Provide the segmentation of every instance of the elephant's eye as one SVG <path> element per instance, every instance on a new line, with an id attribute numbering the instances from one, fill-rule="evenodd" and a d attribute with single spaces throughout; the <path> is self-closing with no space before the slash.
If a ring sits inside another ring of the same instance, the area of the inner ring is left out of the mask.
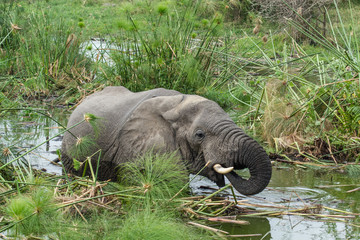
<path id="1" fill-rule="evenodd" d="M 197 140 L 201 140 L 205 137 L 205 133 L 201 130 L 197 130 L 195 133 L 195 136 Z"/>

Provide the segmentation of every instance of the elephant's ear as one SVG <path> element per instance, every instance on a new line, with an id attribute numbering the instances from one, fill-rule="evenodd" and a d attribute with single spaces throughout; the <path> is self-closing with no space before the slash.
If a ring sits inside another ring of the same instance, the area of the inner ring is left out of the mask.
<path id="1" fill-rule="evenodd" d="M 202 97 L 195 95 L 185 95 L 182 101 L 170 108 L 165 112 L 163 112 L 163 117 L 170 122 L 175 123 L 178 125 L 186 126 L 188 127 L 191 122 L 205 109 L 199 108 L 199 103 L 201 102 L 208 101 L 208 100 Z"/>
<path id="2" fill-rule="evenodd" d="M 140 103 L 123 126 L 119 134 L 118 139 L 121 144 L 118 154 L 123 154 L 126 152 L 143 153 L 148 150 L 153 149 L 164 149 L 168 151 L 173 151 L 177 150 L 176 139 L 175 140 L 176 133 L 171 122 L 167 119 L 166 114 L 174 120 L 178 115 L 175 110 L 183 101 L 185 97 L 184 95 L 176 95 L 172 96 L 159 96 L 148 99 Z M 125 156 L 131 158 L 135 156 Z"/>

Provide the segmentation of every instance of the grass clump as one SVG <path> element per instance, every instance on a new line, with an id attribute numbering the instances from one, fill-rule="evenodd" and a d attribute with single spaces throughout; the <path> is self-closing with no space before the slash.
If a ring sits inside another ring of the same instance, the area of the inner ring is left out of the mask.
<path id="1" fill-rule="evenodd" d="M 5 211 L 6 224 L 0 231 L 8 230 L 8 236 L 25 236 L 42 237 L 47 236 L 57 239 L 82 239 L 86 238 L 109 239 L 205 239 L 210 237 L 192 227 L 185 225 L 181 218 L 182 214 L 181 199 L 172 199 L 185 185 L 188 181 L 188 175 L 185 169 L 176 153 L 168 154 L 155 153 L 152 151 L 139 158 L 135 161 L 124 164 L 120 170 L 121 184 L 105 182 L 94 182 L 85 178 L 75 177 L 70 180 L 67 176 L 51 177 L 52 184 L 40 181 L 26 180 L 21 183 L 25 187 L 21 188 L 23 193 L 18 193 L 16 197 L 8 201 Z M 54 187 L 54 192 L 45 186 Z M 4 194 L 12 194 L 10 190 Z"/>
<path id="2" fill-rule="evenodd" d="M 301 119 L 301 115 L 297 114 L 293 116 L 294 112 L 299 106 L 296 102 L 293 102 L 285 97 L 286 87 L 283 82 L 277 79 L 273 80 L 269 80 L 265 88 L 265 97 L 267 103 L 264 108 L 262 126 L 262 137 L 268 142 L 271 147 L 274 147 L 278 150 L 289 148 L 291 146 L 296 142 L 297 144 L 301 145 L 303 141 L 302 136 L 301 136 L 308 120 L 304 119 Z"/>
<path id="3" fill-rule="evenodd" d="M 127 3 L 124 3 L 123 18 L 117 21 L 117 25 L 120 30 L 119 34 L 113 38 L 119 49 L 112 51 L 112 57 L 114 64 L 106 68 L 105 75 L 109 77 L 113 83 L 122 85 L 133 91 L 139 91 L 159 87 L 178 90 L 185 93 L 194 93 L 200 88 L 206 86 L 209 82 L 215 69 L 212 68 L 212 59 L 217 48 L 218 34 L 222 27 L 218 23 L 219 16 L 217 14 L 206 27 L 202 27 L 198 22 L 196 14 L 199 6 L 199 1 L 191 1 L 184 3 L 184 6 L 180 8 L 173 2 L 159 2 L 155 1 L 148 4 L 139 5 L 137 11 L 147 14 L 134 14 L 133 12 L 126 10 Z"/>
<path id="4" fill-rule="evenodd" d="M 243 111 L 236 111 L 234 115 L 235 120 L 246 128 L 250 128 L 253 136 L 262 136 L 267 143 L 271 151 L 288 154 L 298 153 L 306 162 L 311 160 L 329 162 L 336 164 L 357 159 L 359 155 L 359 119 L 360 113 L 358 105 L 359 99 L 359 47 L 353 19 L 349 19 L 352 31 L 347 31 L 348 27 L 343 22 L 338 6 L 334 4 L 337 13 L 335 17 L 341 22 L 336 26 L 327 12 L 331 31 L 327 37 L 316 31 L 310 23 L 305 21 L 306 27 L 294 20 L 289 20 L 289 24 L 305 35 L 313 42 L 317 44 L 317 48 L 311 48 L 300 44 L 288 34 L 282 41 L 278 35 L 269 32 L 266 43 L 262 42 L 260 38 L 244 32 L 246 37 L 236 40 L 240 44 L 244 44 L 248 50 L 238 54 L 242 57 L 232 57 L 243 63 L 239 66 L 232 64 L 231 59 L 229 65 L 232 78 L 226 81 L 229 87 L 229 91 L 234 99 L 238 101 L 238 108 Z M 344 139 L 345 143 L 338 140 Z"/>
<path id="5" fill-rule="evenodd" d="M 173 196 L 185 185 L 188 180 L 188 174 L 184 165 L 181 161 L 176 153 L 166 154 L 148 152 L 143 156 L 139 157 L 136 161 L 124 163 L 119 171 L 119 177 L 121 184 L 128 186 L 139 187 L 139 191 L 142 195 L 151 200 L 169 199 Z"/>
<path id="6" fill-rule="evenodd" d="M 174 239 L 182 240 L 199 239 L 209 239 L 209 237 L 196 231 L 189 226 L 184 225 L 181 221 L 164 212 L 159 210 L 154 212 L 155 211 L 146 210 L 145 211 L 136 213 L 130 216 L 123 222 L 122 227 L 120 233 L 122 239 L 130 240 L 135 239 L 163 240 Z"/>
<path id="7" fill-rule="evenodd" d="M 29 194 L 19 195 L 13 199 L 9 200 L 5 211 L 9 217 L 15 223 L 15 235 L 19 233 L 28 236 L 33 234 L 38 235 L 42 235 L 51 232 L 55 226 L 56 222 L 56 218 L 59 216 L 56 210 L 52 191 L 44 187 L 40 187 L 35 189 L 33 193 Z"/>
<path id="8" fill-rule="evenodd" d="M 347 165 L 345 169 L 350 177 L 356 179 L 360 178 L 360 165 Z"/>

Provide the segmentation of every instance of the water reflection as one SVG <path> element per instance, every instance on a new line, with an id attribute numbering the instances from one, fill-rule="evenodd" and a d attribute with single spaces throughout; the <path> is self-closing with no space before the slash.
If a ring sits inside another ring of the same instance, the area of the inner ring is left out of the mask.
<path id="1" fill-rule="evenodd" d="M 61 126 L 50 118 L 42 115 L 27 111 L 18 111 L 10 115 L 2 116 L 0 119 L 0 149 L 9 148 L 12 154 L 16 156 L 25 152 L 31 148 L 39 144 L 44 143 L 29 154 L 24 156 L 24 160 L 31 163 L 34 168 L 46 170 L 48 173 L 61 174 L 62 168 L 51 163 L 51 161 L 57 158 L 56 152 L 61 146 L 62 137 L 60 136 L 55 138 L 47 142 L 45 141 L 58 134 L 62 130 Z M 54 109 L 52 115 L 55 115 L 55 119 L 63 124 L 66 120 L 66 116 L 60 114 L 60 110 Z M 6 156 L 0 155 L 1 159 Z M 9 156 L 10 160 L 15 157 Z"/>
<path id="2" fill-rule="evenodd" d="M 211 225 L 214 227 L 221 227 L 221 229 L 231 233 L 233 235 L 246 235 L 261 234 L 261 236 L 254 236 L 246 238 L 240 238 L 243 239 L 261 239 L 266 240 L 273 239 L 271 233 L 271 225 L 269 219 L 265 218 L 256 218 L 252 217 L 254 218 L 246 218 L 246 220 L 251 224 L 247 225 L 240 225 L 242 226 L 231 224 L 223 224 L 220 226 Z"/>

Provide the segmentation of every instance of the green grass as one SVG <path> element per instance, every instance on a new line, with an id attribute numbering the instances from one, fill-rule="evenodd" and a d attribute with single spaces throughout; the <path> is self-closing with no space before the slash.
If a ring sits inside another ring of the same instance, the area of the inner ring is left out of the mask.
<path id="1" fill-rule="evenodd" d="M 220 16 L 216 15 L 208 20 L 206 25 L 201 25 L 196 15 L 199 6 L 198 2 L 189 2 L 180 8 L 173 2 L 161 3 L 154 2 L 143 6 L 133 6 L 129 3 L 124 7 L 122 16 L 118 21 L 119 32 L 114 38 L 115 43 L 119 46 L 119 50 L 113 52 L 114 65 L 107 67 L 104 74 L 109 78 L 112 78 L 113 84 L 120 84 L 134 91 L 138 91 L 161 86 L 165 88 L 175 89 L 187 93 L 195 93 L 198 89 L 203 88 L 210 83 L 214 71 L 212 59 L 215 51 L 219 32 L 223 31 Z M 134 9 L 147 14 L 137 15 Z"/>
<path id="2" fill-rule="evenodd" d="M 179 240 L 186 239 L 209 239 L 209 235 L 202 234 L 196 231 L 192 228 L 183 224 L 180 220 L 175 218 L 170 215 L 161 211 L 154 211 L 145 210 L 139 213 L 135 213 L 125 220 L 122 225 L 121 232 L 122 239 L 152 239 L 156 240 L 179 239 Z"/>
<path id="3" fill-rule="evenodd" d="M 53 192 L 48 189 L 44 187 L 40 187 L 32 190 L 34 191 L 30 194 L 26 195 L 20 194 L 16 197 L 8 201 L 5 211 L 10 218 L 9 220 L 13 221 L 15 229 L 15 235 L 19 234 L 23 234 L 26 236 L 34 234 L 37 235 L 42 235 L 52 231 L 56 225 L 56 219 L 59 213 L 56 210 L 54 203 Z"/>
<path id="4" fill-rule="evenodd" d="M 11 106 L 11 99 L 19 103 L 54 95 L 58 96 L 58 101 L 72 102 L 88 90 L 106 85 L 122 85 L 136 91 L 159 87 L 171 88 L 189 93 L 193 93 L 211 83 L 214 70 L 212 58 L 217 47 L 217 38 L 222 32 L 222 14 L 215 14 L 208 19 L 199 18 L 196 14 L 200 6 L 198 2 L 184 1 L 179 3 L 155 1 L 148 2 L 138 1 L 131 3 L 99 1 L 56 1 L 23 2 L 16 4 L 10 0 L 8 15 L 3 20 L 5 24 L 1 28 L 1 39 L 4 58 L 0 62 L 0 74 L 5 76 L 0 82 L 1 93 L 0 102 L 3 107 Z M 100 37 L 106 39 L 114 62 L 111 66 L 99 62 L 92 62 L 83 54 L 90 49 L 80 44 L 90 40 L 91 37 Z M 121 50 L 112 49 L 112 43 L 117 45 Z M 2 9 L 4 10 L 9 5 L 4 5 Z M 201 48 L 194 48 L 195 44 Z"/>
<path id="5" fill-rule="evenodd" d="M 175 154 L 148 154 L 132 164 L 126 164 L 122 169 L 125 174 L 119 184 L 111 183 L 97 182 L 95 187 L 93 181 L 83 178 L 77 178 L 70 180 L 65 176 L 55 176 L 47 175 L 21 181 L 8 181 L 9 185 L 0 185 L 5 187 L 0 196 L 0 200 L 7 199 L 0 213 L 4 218 L 0 226 L 0 232 L 6 231 L 7 236 L 16 237 L 29 236 L 42 238 L 47 236 L 59 239 L 68 239 L 71 235 L 72 239 L 96 238 L 107 239 L 143 239 L 208 239 L 209 235 L 185 224 L 180 211 L 182 201 L 175 201 L 171 198 L 188 182 L 188 177 Z M 33 176 L 38 173 L 34 171 Z"/>
<path id="6" fill-rule="evenodd" d="M 150 201 L 169 199 L 181 190 L 181 188 L 188 182 L 188 174 L 186 168 L 176 153 L 168 154 L 162 154 L 149 152 L 139 158 L 135 161 L 126 163 L 122 165 L 118 174 L 120 183 L 125 185 L 137 187 L 139 188 L 139 193 L 144 196 Z"/>
<path id="7" fill-rule="evenodd" d="M 329 12 L 328 18 L 330 23 L 326 37 L 306 31 L 313 26 L 302 26 L 294 22 L 288 22 L 309 38 L 307 42 L 297 43 L 286 31 L 281 34 L 267 33 L 267 42 L 263 41 L 262 37 L 266 32 L 261 33 L 257 36 L 244 30 L 244 36 L 235 40 L 233 46 L 229 52 L 221 52 L 227 61 L 229 77 L 222 80 L 223 85 L 227 84 L 231 96 L 238 102 L 237 111 L 233 112 L 233 117 L 244 129 L 249 128 L 253 136 L 262 136 L 262 140 L 266 141 L 271 151 L 286 152 L 303 151 L 313 144 L 317 138 L 329 143 L 333 151 L 328 149 L 320 154 L 312 151 L 308 151 L 311 159 L 333 160 L 333 156 L 338 161 L 353 161 L 359 157 L 359 152 L 354 149 L 354 142 L 359 134 L 359 108 L 355 102 L 359 102 L 360 94 L 358 71 L 358 47 L 356 33 L 358 27 L 350 16 L 356 16 L 357 5 L 351 10 L 344 11 L 347 15 L 342 20 L 342 9 L 345 8 L 352 9 L 347 6 L 342 6 L 343 8 L 333 9 Z M 345 143 L 339 143 L 338 138 L 344 139 Z M 309 45 L 310 42 L 316 43 L 316 46 Z"/>

